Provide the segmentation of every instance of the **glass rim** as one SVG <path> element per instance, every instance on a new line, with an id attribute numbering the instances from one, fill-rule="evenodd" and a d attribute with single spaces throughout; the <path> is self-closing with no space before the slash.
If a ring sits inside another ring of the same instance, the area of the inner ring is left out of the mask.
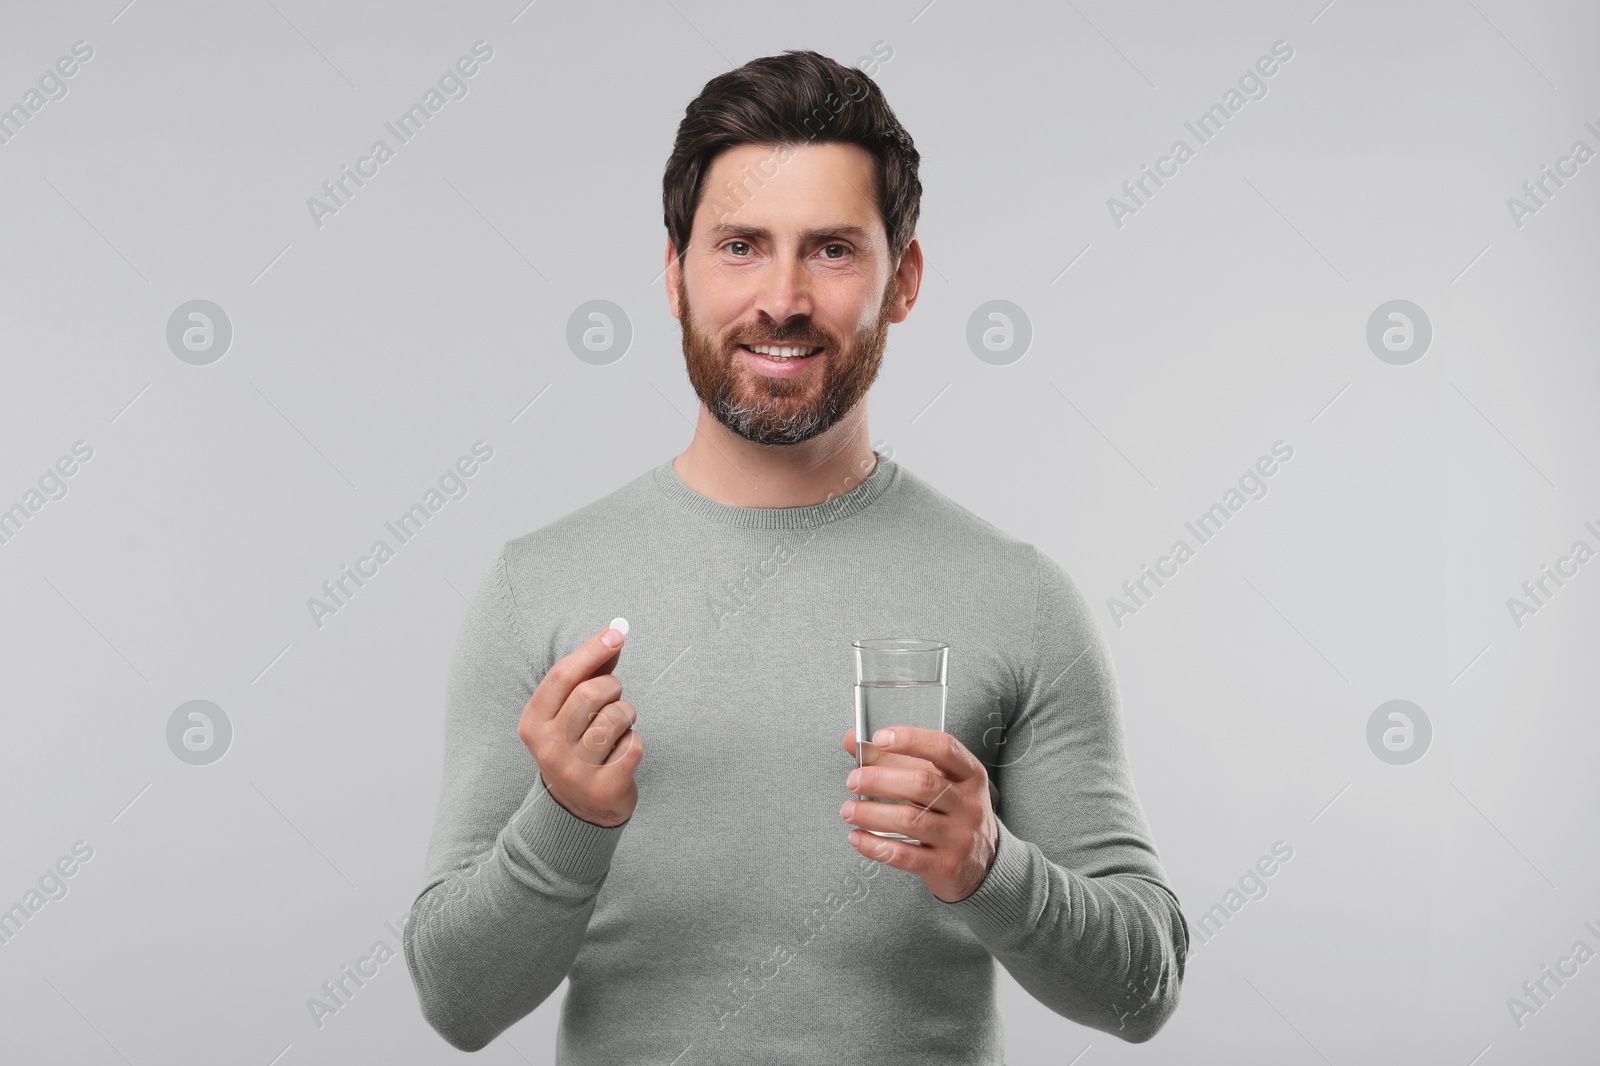
<path id="1" fill-rule="evenodd" d="M 863 638 L 852 641 L 852 648 L 892 654 L 900 653 L 932 652 L 950 648 L 947 642 L 918 638 Z"/>

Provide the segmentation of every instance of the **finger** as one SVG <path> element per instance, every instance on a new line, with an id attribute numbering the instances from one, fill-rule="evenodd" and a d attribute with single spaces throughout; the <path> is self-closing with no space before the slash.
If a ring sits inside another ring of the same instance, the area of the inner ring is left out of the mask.
<path id="1" fill-rule="evenodd" d="M 869 837 L 907 845 L 917 849 L 931 849 L 950 839 L 950 817 L 934 812 L 927 812 L 910 804 L 886 804 L 859 800 L 849 816 L 843 818 L 845 823 L 864 832 L 870 830 L 877 831 Z M 878 838 L 875 833 L 897 833 L 909 840 L 896 841 L 892 838 Z"/>
<path id="2" fill-rule="evenodd" d="M 862 765 L 886 764 L 891 765 L 912 765 L 916 764 L 931 765 L 925 760 L 903 755 L 890 755 L 869 741 L 861 743 L 862 758 L 857 761 Z M 852 758 L 856 758 L 856 747 L 855 732 L 853 728 L 845 733 L 844 742 L 845 749 Z"/>
<path id="3" fill-rule="evenodd" d="M 903 726 L 896 726 L 878 730 L 869 743 L 888 753 L 904 754 L 928 760 L 950 780 L 959 782 L 987 774 L 983 764 L 954 735 L 940 730 Z"/>
<path id="4" fill-rule="evenodd" d="M 600 768 L 600 772 L 615 772 L 621 776 L 632 777 L 643 755 L 643 742 L 641 734 L 630 727 L 618 740 Z"/>
<path id="5" fill-rule="evenodd" d="M 861 769 L 855 794 L 889 800 L 899 800 L 918 807 L 939 813 L 947 813 L 957 808 L 961 799 L 960 786 L 939 773 L 926 762 L 919 760 L 920 766 L 898 767 L 878 765 Z"/>
<path id="6" fill-rule="evenodd" d="M 620 658 L 621 644 L 614 648 L 602 641 L 607 632 L 618 637 L 622 636 L 608 626 L 550 667 L 530 698 L 528 705 L 540 721 L 549 722 L 559 714 L 578 685 L 593 676 L 610 673 Z"/>
<path id="7" fill-rule="evenodd" d="M 632 704 L 624 700 L 618 700 L 600 709 L 578 741 L 579 756 L 586 762 L 597 765 L 603 764 L 608 760 L 613 748 L 636 721 L 637 713 Z"/>
<path id="8" fill-rule="evenodd" d="M 853 758 L 857 759 L 858 764 L 865 763 L 869 764 L 876 761 L 880 754 L 879 748 L 869 742 L 861 743 L 862 753 L 858 756 L 857 750 L 856 730 L 853 727 L 844 734 L 843 743 L 846 751 Z"/>
<path id="9" fill-rule="evenodd" d="M 580 744 L 599 713 L 622 698 L 622 682 L 609 674 L 599 674 L 578 685 L 567 698 L 567 704 L 552 724 L 557 734 L 573 744 Z"/>
<path id="10" fill-rule="evenodd" d="M 882 864 L 915 873 L 919 872 L 918 868 L 924 864 L 926 857 L 921 854 L 924 850 L 922 845 L 880 837 L 863 829 L 851 830 L 848 838 L 850 843 L 860 853 Z"/>
<path id="11" fill-rule="evenodd" d="M 869 766 L 933 769 L 933 764 L 927 760 L 910 756 L 885 752 L 869 741 L 862 744 L 864 759 L 858 761 L 858 766 Z M 846 749 L 851 755 L 855 755 L 854 729 L 845 734 Z M 862 794 L 857 790 L 853 790 L 858 794 Z"/>

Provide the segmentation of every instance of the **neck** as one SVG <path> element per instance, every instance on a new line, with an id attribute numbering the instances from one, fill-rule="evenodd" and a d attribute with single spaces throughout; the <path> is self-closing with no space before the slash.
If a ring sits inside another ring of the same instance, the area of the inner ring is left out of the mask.
<path id="1" fill-rule="evenodd" d="M 796 445 L 762 445 L 749 441 L 721 425 L 702 404 L 695 433 L 687 449 L 673 460 L 674 471 L 686 486 L 716 502 L 736 507 L 777 508 L 813 505 L 846 494 L 874 471 L 877 459 L 870 445 L 864 399 L 857 408 L 819 436 Z"/>

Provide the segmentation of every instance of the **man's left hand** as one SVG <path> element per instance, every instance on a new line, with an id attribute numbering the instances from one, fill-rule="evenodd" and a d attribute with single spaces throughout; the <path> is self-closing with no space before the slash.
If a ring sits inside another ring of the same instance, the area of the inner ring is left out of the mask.
<path id="1" fill-rule="evenodd" d="M 908 801 L 902 805 L 848 799 L 841 809 L 842 818 L 859 828 L 850 832 L 850 842 L 858 851 L 880 862 L 919 875 L 936 898 L 953 904 L 971 895 L 985 878 L 997 852 L 998 826 L 990 800 L 987 769 L 954 735 L 939 730 L 897 726 L 880 730 L 863 747 L 863 766 L 851 771 L 845 787 L 857 795 Z M 921 843 L 887 839 L 868 833 L 868 829 L 900 833 Z M 853 757 L 857 754 L 854 728 L 845 733 L 844 748 Z"/>

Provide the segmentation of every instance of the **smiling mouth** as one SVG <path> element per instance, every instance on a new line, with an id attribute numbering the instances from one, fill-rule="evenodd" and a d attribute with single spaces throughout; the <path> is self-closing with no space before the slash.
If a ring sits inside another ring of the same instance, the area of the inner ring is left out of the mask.
<path id="1" fill-rule="evenodd" d="M 739 345 L 742 350 L 779 362 L 795 359 L 809 358 L 824 351 L 825 348 L 814 346 L 778 345 Z"/>

